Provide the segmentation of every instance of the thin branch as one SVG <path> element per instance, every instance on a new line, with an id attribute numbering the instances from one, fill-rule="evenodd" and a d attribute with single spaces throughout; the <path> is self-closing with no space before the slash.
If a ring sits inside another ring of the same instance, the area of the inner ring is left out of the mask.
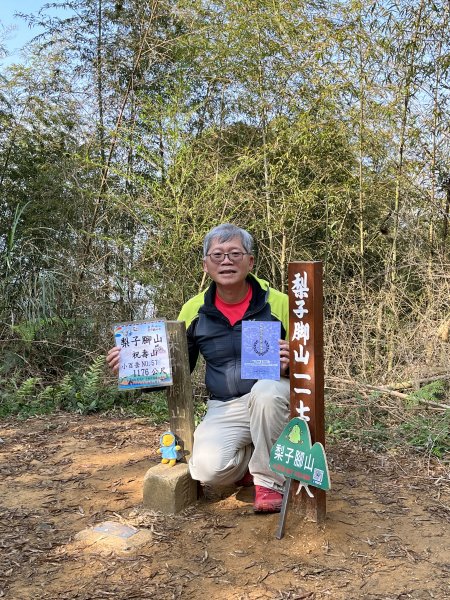
<path id="1" fill-rule="evenodd" d="M 359 388 L 367 389 L 390 395 L 404 400 L 408 400 L 412 397 L 408 394 L 402 393 L 391 389 L 384 386 L 375 386 L 351 380 L 343 379 L 335 377 L 329 377 L 328 380 L 332 382 L 340 383 L 350 385 L 358 389 Z M 417 398 L 417 401 L 422 404 L 446 410 L 450 410 L 450 405 L 438 403 L 420 398 Z"/>

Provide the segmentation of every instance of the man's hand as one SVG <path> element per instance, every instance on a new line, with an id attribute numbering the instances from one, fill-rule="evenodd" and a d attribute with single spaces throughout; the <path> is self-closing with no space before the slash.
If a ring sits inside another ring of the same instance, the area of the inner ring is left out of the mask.
<path id="1" fill-rule="evenodd" d="M 280 350 L 280 374 L 283 378 L 288 376 L 289 362 L 289 342 L 283 340 L 279 340 Z"/>
<path id="2" fill-rule="evenodd" d="M 120 348 L 118 347 L 114 347 L 109 350 L 109 351 L 106 357 L 106 361 L 113 372 L 117 373 L 119 371 L 120 353 Z"/>

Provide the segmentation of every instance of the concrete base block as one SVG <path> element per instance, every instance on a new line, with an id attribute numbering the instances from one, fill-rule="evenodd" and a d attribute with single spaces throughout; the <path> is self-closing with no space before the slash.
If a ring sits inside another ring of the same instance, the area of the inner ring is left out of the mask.
<path id="1" fill-rule="evenodd" d="M 176 514 L 189 506 L 197 500 L 197 482 L 191 479 L 188 469 L 188 465 L 184 463 L 178 463 L 171 467 L 161 463 L 150 468 L 145 475 L 143 483 L 143 504 L 145 508 L 167 514 Z"/>

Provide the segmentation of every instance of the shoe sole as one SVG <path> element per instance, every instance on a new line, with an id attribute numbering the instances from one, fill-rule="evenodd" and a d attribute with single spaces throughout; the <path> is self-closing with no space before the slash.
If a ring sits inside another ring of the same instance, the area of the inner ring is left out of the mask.
<path id="1" fill-rule="evenodd" d="M 281 512 L 281 503 L 280 506 L 274 505 L 253 506 L 253 511 L 256 513 L 277 513 Z"/>

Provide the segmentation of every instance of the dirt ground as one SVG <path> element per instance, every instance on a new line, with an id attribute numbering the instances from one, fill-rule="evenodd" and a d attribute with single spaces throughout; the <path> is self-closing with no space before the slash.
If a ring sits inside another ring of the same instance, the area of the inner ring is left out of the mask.
<path id="1" fill-rule="evenodd" d="M 370 453 L 342 443 L 327 448 L 332 487 L 328 495 L 328 514 L 324 527 L 302 520 L 290 511 L 288 515 L 285 536 L 280 540 L 275 539 L 278 515 L 255 515 L 252 511 L 252 488 L 241 488 L 229 497 L 215 501 L 203 499 L 180 515 L 166 517 L 142 509 L 142 480 L 148 468 L 157 461 L 156 450 L 161 429 L 150 426 L 147 419 L 91 417 L 61 414 L 24 421 L 2 421 L 0 433 L 0 597 L 17 600 L 66 599 L 243 599 L 330 599 L 335 600 L 450 599 L 450 473 L 442 465 L 411 455 Z M 75 537 L 78 532 L 106 520 L 146 529 L 149 540 L 137 549 L 119 551 L 96 544 L 82 547 Z"/>

